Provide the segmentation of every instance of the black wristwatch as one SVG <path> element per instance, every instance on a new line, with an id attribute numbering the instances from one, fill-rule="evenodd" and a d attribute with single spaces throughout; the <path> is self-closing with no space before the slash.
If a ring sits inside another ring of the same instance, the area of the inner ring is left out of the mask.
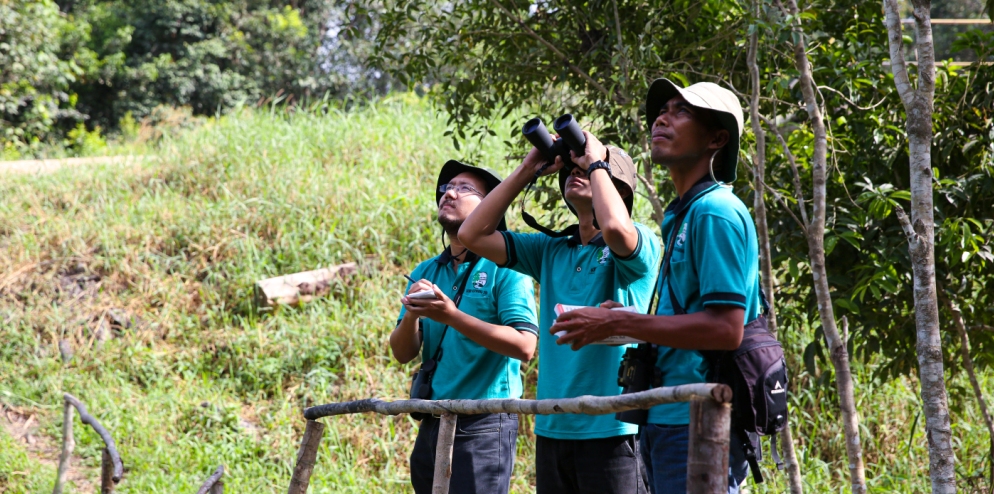
<path id="1" fill-rule="evenodd" d="M 602 160 L 599 160 L 595 162 L 590 164 L 587 170 L 587 176 L 589 177 L 593 171 L 598 169 L 602 169 L 606 170 L 609 175 L 613 177 L 611 171 L 611 167 L 609 163 Z"/>

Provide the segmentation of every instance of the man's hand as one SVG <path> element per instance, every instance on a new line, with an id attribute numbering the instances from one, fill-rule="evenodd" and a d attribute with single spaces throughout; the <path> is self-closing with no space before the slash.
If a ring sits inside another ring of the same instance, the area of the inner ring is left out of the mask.
<path id="1" fill-rule="evenodd" d="M 623 305 L 613 301 L 606 301 L 600 305 L 600 308 L 584 308 L 567 312 L 559 316 L 549 331 L 554 335 L 565 330 L 567 332 L 556 340 L 556 344 L 570 344 L 573 350 L 578 350 L 584 346 L 607 338 L 614 335 L 614 331 L 617 326 L 615 321 L 619 313 L 609 310 L 612 307 L 619 307 Z"/>
<path id="2" fill-rule="evenodd" d="M 412 299 L 406 296 L 400 300 L 405 305 L 407 312 L 419 317 L 426 317 L 440 323 L 451 326 L 452 318 L 458 311 L 458 309 L 453 301 L 442 292 L 436 285 L 432 284 L 426 280 L 420 280 L 417 284 L 412 285 L 412 289 L 409 293 L 422 290 L 414 290 L 415 286 L 427 284 L 430 290 L 434 292 L 437 298 L 436 300 L 428 299 Z"/>
<path id="3" fill-rule="evenodd" d="M 533 147 L 524 159 L 521 165 L 521 169 L 527 172 L 529 177 L 533 176 L 540 171 L 545 164 L 550 161 L 540 153 L 538 149 Z M 541 176 L 549 175 L 558 172 L 563 166 L 558 159 L 547 168 L 541 172 Z M 549 135 L 555 140 L 556 136 Z"/>
<path id="4" fill-rule="evenodd" d="M 607 149 L 597 138 L 590 133 L 584 130 L 583 133 L 586 139 L 585 153 L 581 156 L 577 156 L 573 151 L 570 151 L 572 162 L 585 171 L 589 168 L 589 165 L 597 161 L 604 161 L 607 157 Z"/>

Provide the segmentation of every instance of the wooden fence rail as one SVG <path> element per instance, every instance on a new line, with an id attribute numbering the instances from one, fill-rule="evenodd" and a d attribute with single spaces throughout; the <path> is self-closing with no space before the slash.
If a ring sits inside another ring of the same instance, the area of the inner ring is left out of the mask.
<path id="1" fill-rule="evenodd" d="M 651 389 L 643 392 L 614 396 L 584 396 L 564 399 L 532 400 L 505 399 L 497 400 L 404 400 L 388 402 L 373 398 L 349 402 L 327 404 L 308 408 L 303 412 L 307 422 L 287 494 L 306 494 L 316 461 L 317 452 L 324 430 L 324 424 L 316 421 L 321 418 L 336 415 L 372 412 L 388 415 L 407 413 L 423 413 L 441 416 L 441 423 L 437 442 L 433 494 L 447 494 L 451 475 L 451 461 L 456 421 L 458 414 L 509 413 L 544 415 L 570 413 L 600 415 L 636 409 L 647 409 L 660 404 L 691 401 L 690 444 L 688 454 L 688 493 L 699 494 L 727 493 L 730 418 L 732 391 L 726 385 L 701 383 Z"/>
<path id="2" fill-rule="evenodd" d="M 98 420 L 88 413 L 86 406 L 79 400 L 69 393 L 64 393 L 63 440 L 62 449 L 53 494 L 61 494 L 63 485 L 68 471 L 72 453 L 75 446 L 73 435 L 73 409 L 79 413 L 81 422 L 91 426 L 94 430 L 103 440 L 105 447 L 102 452 L 100 494 L 107 494 L 112 493 L 116 485 L 123 476 L 123 464 L 117 451 L 115 443 L 109 432 L 102 426 Z"/>
<path id="3" fill-rule="evenodd" d="M 224 472 L 224 468 L 222 464 L 216 470 L 201 486 L 198 490 L 196 494 L 223 494 L 224 490 L 223 476 Z"/>

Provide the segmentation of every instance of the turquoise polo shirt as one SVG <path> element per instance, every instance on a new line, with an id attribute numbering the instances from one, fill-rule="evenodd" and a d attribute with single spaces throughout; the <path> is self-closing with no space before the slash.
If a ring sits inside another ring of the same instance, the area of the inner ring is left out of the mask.
<path id="1" fill-rule="evenodd" d="M 675 311 L 671 303 L 668 290 L 671 285 L 678 302 L 688 314 L 703 311 L 708 305 L 732 305 L 745 309 L 744 321 L 750 322 L 760 314 L 758 241 L 753 220 L 746 206 L 729 188 L 715 184 L 698 193 L 675 200 L 667 207 L 661 227 L 663 241 L 669 241 L 677 215 L 687 209 L 675 238 L 671 257 L 669 275 L 660 281 L 657 315 L 673 315 Z M 707 363 L 700 352 L 659 346 L 657 365 L 662 374 L 662 387 L 706 382 Z M 675 403 L 656 406 L 650 409 L 648 423 L 683 426 L 689 423 L 689 403 Z"/>
<path id="2" fill-rule="evenodd" d="M 556 345 L 556 338 L 548 332 L 556 318 L 554 307 L 557 303 L 582 306 L 595 306 L 607 300 L 613 300 L 628 306 L 634 306 L 644 313 L 650 300 L 660 255 L 660 241 L 646 226 L 636 224 L 639 238 L 637 247 L 630 256 L 620 257 L 613 253 L 599 234 L 586 245 L 581 245 L 577 236 L 555 238 L 542 234 L 503 233 L 507 248 L 508 268 L 530 276 L 540 282 L 540 330 L 538 358 L 538 399 L 575 397 L 583 395 L 606 396 L 618 395 L 623 391 L 617 382 L 620 363 L 627 346 L 589 345 L 575 352 L 569 345 Z M 553 439 L 594 439 L 637 433 L 637 426 L 617 421 L 612 414 L 604 415 L 559 414 L 536 416 L 535 434 Z"/>
<path id="3" fill-rule="evenodd" d="M 442 352 L 432 383 L 432 399 L 496 399 L 521 398 L 522 384 L 520 373 L 521 361 L 486 349 L 450 326 L 442 339 L 444 325 L 424 317 L 422 323 L 423 332 L 422 361 L 433 356 L 441 340 Z M 458 308 L 465 313 L 485 322 L 537 334 L 534 285 L 531 280 L 519 273 L 498 267 L 491 261 L 480 258 L 474 267 Z M 447 296 L 454 299 L 459 286 L 476 256 L 470 253 L 457 269 L 453 268 L 448 247 L 443 253 L 418 265 L 410 275 L 414 280 L 426 279 L 438 286 Z M 398 321 L 405 315 L 407 309 L 402 307 Z"/>

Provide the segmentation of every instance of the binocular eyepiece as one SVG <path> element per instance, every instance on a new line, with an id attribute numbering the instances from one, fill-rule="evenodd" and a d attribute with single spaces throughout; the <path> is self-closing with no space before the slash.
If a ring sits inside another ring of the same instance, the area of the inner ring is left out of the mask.
<path id="1" fill-rule="evenodd" d="M 578 156 L 583 155 L 585 151 L 586 139 L 579 125 L 571 114 L 565 114 L 554 120 L 554 129 L 560 138 L 554 140 L 539 117 L 534 118 L 526 122 L 521 131 L 526 138 L 551 164 L 558 155 L 564 160 L 568 171 L 577 166 L 572 162 L 570 154 L 571 149 Z"/>

